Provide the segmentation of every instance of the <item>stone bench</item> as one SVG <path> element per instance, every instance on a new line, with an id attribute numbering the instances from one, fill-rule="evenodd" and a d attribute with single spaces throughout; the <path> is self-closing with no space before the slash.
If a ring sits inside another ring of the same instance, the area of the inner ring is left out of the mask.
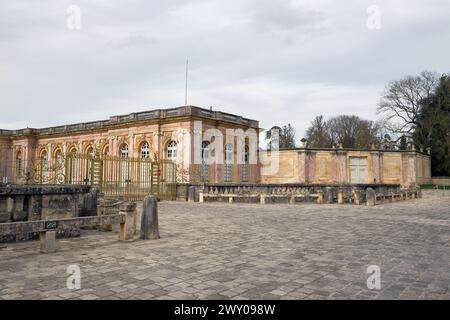
<path id="1" fill-rule="evenodd" d="M 118 237 L 121 242 L 132 238 L 135 232 L 136 224 L 136 203 L 125 203 L 120 208 L 120 212 L 117 214 L 98 216 L 93 216 L 61 219 L 55 220 L 42 220 L 22 222 L 0 223 L 0 236 L 13 235 L 23 233 L 39 233 L 40 245 L 40 252 L 44 253 L 48 253 L 56 251 L 56 232 L 66 228 L 95 226 L 103 224 L 119 224 L 119 233 Z"/>
<path id="2" fill-rule="evenodd" d="M 235 202 L 235 199 L 249 199 L 256 200 L 255 203 L 259 201 L 260 197 L 260 195 L 256 194 L 206 194 L 200 191 L 199 194 L 199 202 L 206 202 L 206 199 L 227 199 L 229 203 L 231 203 Z"/>
<path id="3" fill-rule="evenodd" d="M 371 188 L 366 188 L 366 204 L 369 206 L 374 206 L 378 204 L 386 202 L 388 200 L 392 202 L 417 198 L 421 197 L 421 189 L 409 189 L 397 191 L 392 191 L 389 193 L 383 194 L 385 193 L 377 193 Z"/>

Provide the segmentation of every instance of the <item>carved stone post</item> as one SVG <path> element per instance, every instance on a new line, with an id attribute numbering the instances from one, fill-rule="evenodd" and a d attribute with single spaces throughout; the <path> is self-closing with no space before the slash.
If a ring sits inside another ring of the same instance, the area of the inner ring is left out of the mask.
<path id="1" fill-rule="evenodd" d="M 322 190 L 319 190 L 318 193 L 317 203 L 320 204 L 322 204 L 324 200 L 324 194 Z"/>
<path id="2" fill-rule="evenodd" d="M 189 186 L 188 189 L 188 202 L 195 202 L 195 186 Z"/>
<path id="3" fill-rule="evenodd" d="M 343 191 L 344 190 L 340 189 L 338 191 L 338 204 L 344 204 L 344 198 Z"/>
<path id="4" fill-rule="evenodd" d="M 41 231 L 40 233 L 39 231 L 40 245 L 40 252 L 43 253 L 51 253 L 56 251 L 56 231 Z"/>
<path id="5" fill-rule="evenodd" d="M 153 196 L 145 196 L 143 203 L 143 210 L 141 219 L 141 223 L 140 238 L 144 240 L 155 240 L 160 238 L 159 233 L 158 214 L 157 203 L 157 199 Z"/>
<path id="6" fill-rule="evenodd" d="M 333 203 L 334 198 L 333 195 L 333 191 L 331 187 L 326 187 L 325 190 L 325 195 L 324 193 L 326 203 L 330 204 Z"/>
<path id="7" fill-rule="evenodd" d="M 417 198 L 422 198 L 422 192 L 419 186 L 417 189 Z"/>
<path id="8" fill-rule="evenodd" d="M 366 190 L 366 205 L 369 206 L 375 206 L 376 204 L 376 195 L 375 190 L 369 187 Z"/>
<path id="9" fill-rule="evenodd" d="M 136 204 L 134 203 L 125 203 L 120 206 L 120 210 L 119 213 L 125 215 L 125 222 L 120 224 L 119 229 L 119 240 L 122 241 L 132 239 L 135 233 L 136 225 L 136 218 L 137 214 L 136 209 Z"/>
<path id="10" fill-rule="evenodd" d="M 354 197 L 354 201 L 355 205 L 360 205 L 361 201 L 361 191 L 359 190 L 353 190 Z"/>
<path id="11" fill-rule="evenodd" d="M 260 202 L 261 204 L 265 204 L 266 201 L 265 200 L 266 196 L 264 194 L 260 194 Z"/>
<path id="12" fill-rule="evenodd" d="M 199 193 L 199 202 L 202 203 L 204 202 L 204 195 L 203 190 L 200 190 Z"/>

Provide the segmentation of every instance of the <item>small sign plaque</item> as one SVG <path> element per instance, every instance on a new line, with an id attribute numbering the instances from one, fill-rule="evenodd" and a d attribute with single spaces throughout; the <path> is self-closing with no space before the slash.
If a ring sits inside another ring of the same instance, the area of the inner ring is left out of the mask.
<path id="1" fill-rule="evenodd" d="M 44 229 L 48 230 L 52 230 L 57 229 L 58 225 L 58 221 L 46 221 L 45 220 Z"/>

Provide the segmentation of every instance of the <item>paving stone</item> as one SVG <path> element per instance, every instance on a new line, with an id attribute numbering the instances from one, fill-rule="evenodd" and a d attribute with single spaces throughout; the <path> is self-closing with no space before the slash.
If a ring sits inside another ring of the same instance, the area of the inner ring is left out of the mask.
<path id="1" fill-rule="evenodd" d="M 282 204 L 273 205 L 166 202 L 158 203 L 161 240 L 118 242 L 116 233 L 84 229 L 80 238 L 58 240 L 58 251 L 52 254 L 38 254 L 36 242 L 5 244 L 0 250 L 0 299 L 428 299 L 450 299 L 449 285 L 450 273 L 448 266 L 450 259 L 450 191 L 424 191 L 422 199 L 389 203 L 373 207 L 348 205 Z M 79 264 L 81 272 L 81 289 L 72 291 L 66 288 L 67 267 L 72 264 Z M 368 290 L 366 282 L 370 275 L 366 272 L 369 265 L 379 265 L 381 273 L 381 289 Z"/>

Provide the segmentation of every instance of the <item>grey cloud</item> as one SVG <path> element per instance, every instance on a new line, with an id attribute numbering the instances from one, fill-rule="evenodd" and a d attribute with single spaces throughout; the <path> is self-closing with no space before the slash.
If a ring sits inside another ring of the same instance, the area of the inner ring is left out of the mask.
<path id="1" fill-rule="evenodd" d="M 8 0 L 0 2 L 0 127 L 7 128 L 26 126 L 37 127 L 106 118 L 114 114 L 181 105 L 184 101 L 184 68 L 186 59 L 190 59 L 189 103 L 206 107 L 210 106 L 260 120 L 263 127 L 293 122 L 300 137 L 309 122 L 318 113 L 331 116 L 343 111 L 374 119 L 377 100 L 386 82 L 427 69 L 444 72 L 448 69 L 448 55 L 450 39 L 448 14 L 450 5 L 447 1 L 377 1 L 381 11 L 381 30 L 368 30 L 366 26 L 367 8 L 373 1 L 355 1 L 338 2 L 329 0 L 279 1 L 238 0 L 232 1 L 211 0 L 133 1 L 126 2 L 98 1 L 43 1 Z M 66 8 L 72 4 L 79 5 L 82 11 L 82 28 L 78 32 L 66 29 Z"/>

